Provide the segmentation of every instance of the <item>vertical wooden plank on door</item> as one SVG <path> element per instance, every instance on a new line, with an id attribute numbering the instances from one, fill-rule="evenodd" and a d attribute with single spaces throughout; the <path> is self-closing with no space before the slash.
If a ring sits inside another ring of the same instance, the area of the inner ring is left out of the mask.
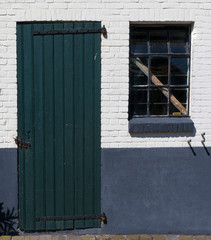
<path id="1" fill-rule="evenodd" d="M 34 117 L 33 110 L 33 96 L 34 98 L 33 88 L 33 39 L 32 35 L 33 31 L 33 26 L 29 24 L 25 24 L 23 27 L 23 35 L 24 57 L 23 61 L 24 67 L 24 72 L 23 76 L 24 84 L 24 93 L 23 91 L 24 99 L 24 106 L 25 112 L 24 117 L 25 115 L 24 124 L 24 140 L 31 143 L 32 147 L 25 151 L 25 182 L 24 184 L 25 188 L 25 230 L 34 229 L 34 206 L 35 202 L 34 189 L 34 158 L 33 154 L 34 154 L 33 142 L 34 126 L 33 128 L 34 123 L 33 118 Z M 20 150 L 23 151 L 25 150 Z"/>
<path id="2" fill-rule="evenodd" d="M 43 58 L 44 60 L 43 51 L 43 35 L 35 35 L 34 38 L 34 65 L 35 95 L 35 99 L 34 97 L 35 102 L 34 106 L 35 118 L 35 147 L 34 145 L 35 151 L 35 180 L 36 182 L 35 187 L 35 191 L 36 207 L 35 212 L 36 218 L 45 217 L 45 207 L 46 209 L 45 200 L 45 188 L 46 190 L 45 181 L 45 158 L 44 160 L 45 152 L 45 134 L 44 136 L 45 129 L 44 122 L 45 124 L 44 110 L 45 112 L 44 101 L 45 92 L 44 87 L 44 79 Z M 45 222 L 36 222 L 36 230 L 45 230 Z M 34 24 L 34 30 L 43 30 L 43 24 Z"/>
<path id="3" fill-rule="evenodd" d="M 99 214 L 101 210 L 101 178 L 101 169 L 100 171 L 101 163 L 101 90 L 100 92 L 101 86 L 101 35 L 95 33 L 94 38 L 94 50 L 96 58 L 95 61 L 94 68 L 95 78 L 94 76 L 95 85 L 94 92 L 93 101 L 95 112 L 94 117 L 95 115 L 95 123 L 93 133 L 94 131 L 94 148 L 95 154 L 93 166 L 94 168 L 94 180 L 95 184 L 94 193 L 94 212 L 95 214 Z M 100 227 L 100 223 L 99 220 L 95 220 L 95 225 L 92 227 Z M 96 29 L 101 27 L 101 23 L 96 21 L 95 25 Z"/>
<path id="4" fill-rule="evenodd" d="M 74 119 L 74 114 L 73 116 L 74 110 L 74 76 L 73 61 L 74 57 L 73 52 L 74 47 L 73 42 L 73 34 L 65 34 L 64 37 L 64 99 L 65 121 L 65 140 L 64 144 L 65 148 L 65 202 L 65 216 L 74 216 L 75 213 L 74 208 L 74 198 L 75 194 L 74 193 L 75 189 L 74 184 L 75 184 L 74 177 Z M 65 221 L 65 228 L 74 228 L 74 221 Z M 74 29 L 74 23 L 64 23 L 64 29 Z"/>
<path id="5" fill-rule="evenodd" d="M 74 84 L 75 96 L 75 110 L 74 114 L 75 120 L 75 152 L 74 150 L 75 156 L 75 195 L 75 215 L 84 215 L 84 160 L 84 123 L 83 125 L 84 119 L 84 95 L 83 88 L 84 90 L 83 83 L 84 85 L 83 79 L 84 75 L 83 74 L 83 67 L 84 49 L 83 44 L 84 44 L 83 40 L 84 34 L 75 34 L 74 37 L 74 80 L 75 86 Z M 75 220 L 75 228 L 84 228 L 84 220 Z M 83 23 L 75 23 L 74 26 L 77 29 L 83 29 Z"/>
<path id="6" fill-rule="evenodd" d="M 24 80 L 23 75 L 24 77 L 23 51 L 23 28 L 22 24 L 18 24 L 17 27 L 17 63 L 18 71 L 17 75 L 18 79 L 18 138 L 23 137 L 24 133 L 24 100 L 23 96 L 24 90 Z M 24 182 L 25 176 L 24 151 L 18 150 L 19 178 L 19 209 L 21 209 L 21 211 L 19 211 L 19 224 L 21 229 L 25 229 L 25 198 L 24 189 L 25 191 Z"/>
<path id="7" fill-rule="evenodd" d="M 64 87 L 64 75 L 63 68 L 64 60 L 63 56 L 64 52 L 64 45 L 63 43 L 64 39 L 63 35 L 54 35 L 54 79 L 55 89 L 54 87 L 55 93 L 55 116 L 54 114 L 55 120 L 55 149 L 54 147 L 55 153 L 55 216 L 64 216 L 64 159 L 64 93 L 63 95 Z M 56 221 L 56 229 L 64 229 L 64 221 Z M 58 30 L 63 28 L 63 24 L 61 23 L 54 24 L 54 29 Z"/>
<path id="8" fill-rule="evenodd" d="M 45 121 L 44 125 L 45 133 L 44 131 L 45 137 L 45 182 L 46 190 L 45 188 L 46 194 L 45 202 L 46 208 L 46 216 L 55 216 L 55 196 L 54 192 L 55 182 L 55 166 L 54 168 L 55 160 L 54 152 L 55 144 L 54 137 L 55 139 L 54 111 L 55 101 L 54 97 L 55 93 L 54 86 L 54 73 L 53 69 L 54 59 L 54 44 L 53 35 L 44 35 L 44 63 L 43 61 L 45 71 L 44 72 L 44 80 L 45 97 L 44 101 L 45 107 L 45 117 L 44 115 Z M 46 221 L 46 230 L 55 229 L 55 221 Z M 53 30 L 53 24 L 44 24 L 44 30 Z"/>
<path id="9" fill-rule="evenodd" d="M 94 141 L 93 128 L 95 123 L 93 118 L 94 110 L 93 108 L 94 106 L 92 101 L 93 95 L 94 84 L 93 79 L 94 63 L 95 55 L 93 47 L 93 38 L 94 34 L 85 34 L 84 37 L 84 56 L 83 60 L 84 82 L 83 86 L 84 92 L 84 148 L 85 152 L 84 157 L 84 197 L 85 215 L 89 215 L 93 214 L 94 205 L 93 207 L 94 199 L 93 200 L 94 191 L 94 184 L 93 179 L 94 181 L 93 170 L 94 152 L 93 139 Z M 85 220 L 85 227 L 93 227 L 93 220 Z M 85 29 L 94 28 L 94 23 L 85 23 Z"/>

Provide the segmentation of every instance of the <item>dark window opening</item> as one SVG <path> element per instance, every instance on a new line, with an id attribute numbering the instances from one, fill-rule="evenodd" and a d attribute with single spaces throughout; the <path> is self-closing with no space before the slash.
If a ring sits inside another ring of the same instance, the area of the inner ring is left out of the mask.
<path id="1" fill-rule="evenodd" d="M 190 27 L 182 25 L 180 26 L 145 26 L 137 24 L 131 24 L 130 29 L 130 85 L 129 108 L 129 119 L 140 117 L 185 117 L 190 115 L 188 109 L 189 107 L 189 77 L 190 55 Z"/>

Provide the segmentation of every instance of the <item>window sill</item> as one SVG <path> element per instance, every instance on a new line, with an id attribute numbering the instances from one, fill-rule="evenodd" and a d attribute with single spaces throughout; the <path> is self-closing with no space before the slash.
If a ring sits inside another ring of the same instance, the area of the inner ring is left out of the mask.
<path id="1" fill-rule="evenodd" d="M 164 133 L 183 132 L 193 132 L 194 128 L 194 124 L 192 120 L 191 119 L 187 117 L 183 118 L 165 118 L 159 117 L 161 118 L 155 117 L 156 118 L 151 117 L 153 118 L 134 118 L 129 121 L 129 132 L 132 133 Z"/>

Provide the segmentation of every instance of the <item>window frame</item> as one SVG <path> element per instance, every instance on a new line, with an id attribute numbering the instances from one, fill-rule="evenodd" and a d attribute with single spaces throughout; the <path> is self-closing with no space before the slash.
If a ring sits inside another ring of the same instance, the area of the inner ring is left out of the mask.
<path id="1" fill-rule="evenodd" d="M 129 59 L 134 57 L 147 58 L 148 60 L 148 67 L 150 76 L 148 78 L 147 85 L 142 86 L 138 85 L 137 89 L 146 88 L 148 93 L 147 100 L 147 115 L 142 115 L 134 114 L 133 109 L 133 93 L 132 89 L 136 89 L 131 83 L 131 71 L 129 71 L 129 108 L 128 119 L 130 120 L 134 118 L 189 118 L 190 116 L 189 112 L 190 106 L 190 77 L 191 55 L 191 25 L 187 24 L 146 24 L 130 23 L 130 38 L 129 45 L 130 49 L 129 54 Z M 171 89 L 175 90 L 177 88 L 185 88 L 187 92 L 187 97 L 186 101 L 187 107 L 186 106 L 187 111 L 187 115 L 175 115 L 177 116 L 170 115 L 169 108 L 170 110 L 170 100 L 168 96 L 167 109 L 167 115 L 150 115 L 149 109 L 150 105 L 149 96 L 151 88 L 158 88 L 159 86 L 154 85 L 150 84 L 151 74 L 150 63 L 151 59 L 160 57 L 166 58 L 168 59 L 168 84 L 162 85 L 162 87 L 168 88 L 168 93 Z M 187 71 L 188 69 L 187 76 L 187 85 L 172 85 L 169 80 L 170 78 L 170 66 L 172 57 L 186 58 L 188 62 Z M 168 53 L 150 53 L 150 45 L 149 32 L 155 30 L 159 29 L 166 30 L 168 39 L 167 40 L 167 45 Z M 131 44 L 132 40 L 131 35 L 131 27 L 138 27 L 142 31 L 147 30 L 147 49 L 148 49 L 147 53 L 131 53 Z M 170 31 L 181 30 L 187 31 L 188 36 L 188 40 L 186 43 L 186 53 L 174 53 L 170 52 L 170 39 L 169 35 Z"/>

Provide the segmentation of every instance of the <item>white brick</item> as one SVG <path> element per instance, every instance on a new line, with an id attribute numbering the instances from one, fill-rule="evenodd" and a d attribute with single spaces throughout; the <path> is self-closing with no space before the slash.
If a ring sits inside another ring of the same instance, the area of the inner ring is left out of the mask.
<path id="1" fill-rule="evenodd" d="M 131 136 L 128 132 L 129 66 L 129 26 L 130 22 L 150 23 L 187 23 L 194 22 L 192 37 L 191 71 L 190 82 L 191 96 L 190 101 L 191 117 L 194 121 L 197 134 L 191 138 L 194 146 L 200 146 L 200 133 L 205 130 L 207 145 L 211 146 L 211 93 L 211 9 L 211 0 L 150 0 L 148 1 L 138 0 L 47 0 L 8 0 L 0 3 L 0 87 L 1 91 L 0 96 L 0 148 L 14 146 L 14 142 L 12 136 L 16 136 L 17 126 L 17 78 L 16 33 L 16 23 L 23 21 L 91 21 L 100 21 L 106 26 L 108 33 L 108 39 L 102 37 L 101 48 L 101 77 L 101 122 L 102 126 L 101 139 L 101 147 L 176 147 L 187 146 L 186 140 L 186 136 L 172 135 L 167 136 L 162 134 L 152 135 Z"/>

